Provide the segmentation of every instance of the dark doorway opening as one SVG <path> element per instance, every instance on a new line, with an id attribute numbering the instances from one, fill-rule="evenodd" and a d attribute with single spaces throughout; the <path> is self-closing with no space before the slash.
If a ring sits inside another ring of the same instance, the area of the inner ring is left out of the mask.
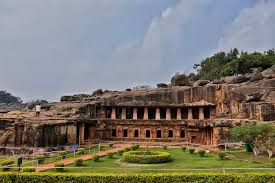
<path id="1" fill-rule="evenodd" d="M 117 136 L 116 133 L 116 129 L 112 129 L 112 137 L 116 137 Z"/>
<path id="2" fill-rule="evenodd" d="M 181 108 L 181 115 L 182 119 L 188 119 L 188 108 Z"/>
<path id="3" fill-rule="evenodd" d="M 166 108 L 160 108 L 160 119 L 166 119 Z"/>
<path id="4" fill-rule="evenodd" d="M 196 141 L 196 136 L 191 136 L 191 143 L 195 143 Z"/>
<path id="5" fill-rule="evenodd" d="M 134 137 L 137 138 L 139 137 L 139 130 L 135 129 L 137 130 L 134 130 Z"/>
<path id="6" fill-rule="evenodd" d="M 180 138 L 185 138 L 185 130 L 181 130 L 180 133 Z"/>
<path id="7" fill-rule="evenodd" d="M 126 119 L 133 119 L 133 108 L 126 108 Z"/>
<path id="8" fill-rule="evenodd" d="M 204 113 L 204 118 L 206 119 L 210 119 L 210 107 L 204 107 L 203 111 Z"/>
<path id="9" fill-rule="evenodd" d="M 144 115 L 144 108 L 137 108 L 137 118 L 139 119 L 143 119 Z"/>
<path id="10" fill-rule="evenodd" d="M 122 113 L 122 108 L 116 108 L 116 119 L 121 119 Z"/>
<path id="11" fill-rule="evenodd" d="M 146 130 L 146 138 L 150 138 L 151 136 L 151 131 L 150 130 Z"/>
<path id="12" fill-rule="evenodd" d="M 88 140 L 89 138 L 89 133 L 90 125 L 89 124 L 85 124 L 84 127 L 84 140 Z"/>
<path id="13" fill-rule="evenodd" d="M 170 109 L 171 113 L 171 119 L 177 119 L 177 108 L 172 108 Z"/>
<path id="14" fill-rule="evenodd" d="M 173 130 L 169 130 L 168 134 L 168 138 L 173 138 Z"/>
<path id="15" fill-rule="evenodd" d="M 155 119 L 156 115 L 156 108 L 148 108 L 148 118 L 151 119 Z"/>
<path id="16" fill-rule="evenodd" d="M 123 137 L 128 137 L 128 129 L 123 129 Z"/>
<path id="17" fill-rule="evenodd" d="M 195 108 L 192 108 L 193 119 L 199 119 L 199 108 L 197 107 L 193 107 Z"/>
<path id="18" fill-rule="evenodd" d="M 110 107 L 106 107 L 105 116 L 108 120 L 109 118 L 110 120 L 112 112 L 112 108 Z"/>
<path id="19" fill-rule="evenodd" d="M 157 130 L 157 138 L 162 138 L 162 131 L 161 130 Z"/>

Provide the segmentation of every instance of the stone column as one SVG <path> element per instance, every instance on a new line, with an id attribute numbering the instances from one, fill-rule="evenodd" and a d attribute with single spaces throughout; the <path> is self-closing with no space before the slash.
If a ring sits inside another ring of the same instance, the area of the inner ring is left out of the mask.
<path id="1" fill-rule="evenodd" d="M 133 110 L 133 119 L 136 120 L 137 120 L 137 107 L 134 107 Z"/>
<path id="2" fill-rule="evenodd" d="M 126 118 L 126 108 L 124 106 L 122 109 L 122 114 L 121 119 L 125 120 Z"/>
<path id="3" fill-rule="evenodd" d="M 116 108 L 114 107 L 112 108 L 111 119 L 116 119 Z"/>
<path id="4" fill-rule="evenodd" d="M 181 114 L 181 108 L 177 108 L 177 120 L 181 120 L 182 119 Z"/>
<path id="5" fill-rule="evenodd" d="M 166 120 L 171 120 L 171 112 L 170 108 L 166 108 Z"/>
<path id="6" fill-rule="evenodd" d="M 203 107 L 200 107 L 199 110 L 199 118 L 200 120 L 204 120 L 204 112 Z"/>
<path id="7" fill-rule="evenodd" d="M 144 115 L 143 119 L 146 120 L 148 120 L 148 107 L 144 107 Z"/>
<path id="8" fill-rule="evenodd" d="M 79 138 L 80 144 L 83 144 L 84 142 L 84 135 L 85 127 L 85 123 L 81 123 L 79 126 Z"/>
<path id="9" fill-rule="evenodd" d="M 160 120 L 160 108 L 156 108 L 156 113 L 155 118 L 156 120 Z"/>
<path id="10" fill-rule="evenodd" d="M 188 120 L 193 120 L 193 116 L 192 109 L 191 107 L 189 108 L 188 109 Z"/>

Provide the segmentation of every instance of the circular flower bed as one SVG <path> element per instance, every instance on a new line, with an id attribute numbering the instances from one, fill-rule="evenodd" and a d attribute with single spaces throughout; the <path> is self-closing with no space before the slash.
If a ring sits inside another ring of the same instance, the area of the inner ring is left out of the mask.
<path id="1" fill-rule="evenodd" d="M 170 154 L 168 152 L 150 151 L 128 151 L 130 152 L 125 152 L 123 155 L 123 161 L 130 162 L 130 163 L 147 164 L 162 163 L 167 162 L 171 160 Z"/>

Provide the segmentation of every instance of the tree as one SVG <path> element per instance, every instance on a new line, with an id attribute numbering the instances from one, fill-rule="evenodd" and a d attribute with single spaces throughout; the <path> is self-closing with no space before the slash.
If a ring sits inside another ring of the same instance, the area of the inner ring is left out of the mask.
<path id="1" fill-rule="evenodd" d="M 6 91 L 2 90 L 4 91 L 0 91 L 0 104 L 14 104 L 18 105 L 22 104 L 23 101 L 18 97 L 14 96 L 10 93 Z"/>

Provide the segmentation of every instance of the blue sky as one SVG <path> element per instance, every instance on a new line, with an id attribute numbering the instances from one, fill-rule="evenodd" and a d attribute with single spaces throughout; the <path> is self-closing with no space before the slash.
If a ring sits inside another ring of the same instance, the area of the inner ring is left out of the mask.
<path id="1" fill-rule="evenodd" d="M 57 101 L 63 95 L 78 93 L 90 93 L 98 88 L 113 90 L 122 90 L 137 85 L 148 84 L 154 86 L 160 82 L 169 83 L 172 75 L 177 72 L 191 72 L 194 64 L 218 51 L 225 50 L 236 47 L 242 50 L 259 51 L 275 48 L 275 0 L 57 0 L 23 0 L 0 0 L 0 89 L 5 89 L 21 97 L 26 101 L 34 99 L 47 99 L 51 101 Z"/>

